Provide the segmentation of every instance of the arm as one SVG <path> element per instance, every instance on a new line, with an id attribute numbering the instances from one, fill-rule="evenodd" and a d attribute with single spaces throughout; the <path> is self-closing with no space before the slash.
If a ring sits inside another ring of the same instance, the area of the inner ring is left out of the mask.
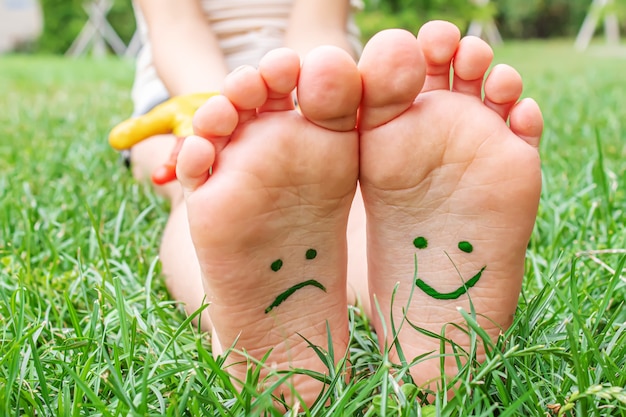
<path id="1" fill-rule="evenodd" d="M 154 62 L 158 74 L 172 96 L 193 93 L 201 91 L 218 91 L 227 72 L 223 56 L 215 36 L 207 22 L 198 0 L 138 0 L 138 4 L 145 18 L 151 43 Z"/>
<path id="2" fill-rule="evenodd" d="M 286 36 L 286 46 L 296 50 L 302 59 L 312 48 L 323 45 L 335 45 L 345 50 L 356 59 L 355 53 L 352 49 L 348 40 L 347 27 L 347 21 L 350 10 L 350 0 L 294 0 L 294 3 Z"/>

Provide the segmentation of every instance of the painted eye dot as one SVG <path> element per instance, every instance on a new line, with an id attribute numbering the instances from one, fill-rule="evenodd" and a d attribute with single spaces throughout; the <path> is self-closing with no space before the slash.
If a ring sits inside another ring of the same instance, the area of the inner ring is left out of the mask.
<path id="1" fill-rule="evenodd" d="M 473 250 L 473 248 L 472 244 L 466 241 L 462 241 L 458 243 L 458 248 L 462 251 L 467 253 L 471 253 Z"/>
<path id="2" fill-rule="evenodd" d="M 418 249 L 422 249 L 426 248 L 428 244 L 427 240 L 423 237 L 417 237 L 413 242 L 414 246 Z"/>
<path id="3" fill-rule="evenodd" d="M 278 259 L 271 264 L 271 269 L 275 272 L 281 269 L 283 265 L 283 261 L 280 259 Z"/>
<path id="4" fill-rule="evenodd" d="M 307 260 L 311 260 L 316 258 L 317 254 L 317 251 L 314 249 L 309 249 L 308 251 L 307 249 L 305 256 Z"/>

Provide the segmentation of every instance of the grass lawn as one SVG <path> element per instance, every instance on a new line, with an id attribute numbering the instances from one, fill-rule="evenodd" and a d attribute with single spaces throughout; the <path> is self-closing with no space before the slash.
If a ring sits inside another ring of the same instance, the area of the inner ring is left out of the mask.
<path id="1" fill-rule="evenodd" d="M 142 416 L 257 415 L 272 407 L 270 394 L 254 392 L 256 374 L 250 374 L 247 388 L 237 393 L 221 366 L 222 358 L 213 359 L 206 336 L 195 330 L 165 289 L 156 254 L 168 207 L 145 186 L 133 181 L 106 142 L 108 130 L 131 113 L 129 94 L 133 69 L 129 62 L 114 60 L 68 60 L 57 57 L 5 56 L 0 57 L 0 416 Z M 384 416 L 456 415 L 461 416 L 589 416 L 626 415 L 626 232 L 626 79 L 626 50 L 595 45 L 584 53 L 574 52 L 571 41 L 511 43 L 496 49 L 496 61 L 514 64 L 526 79 L 525 96 L 534 96 L 544 111 L 546 128 L 542 144 L 544 187 L 538 220 L 528 251 L 525 283 L 514 325 L 491 349 L 485 364 L 472 364 L 460 373 L 458 394 L 451 400 L 442 392 L 431 407 L 421 407 L 414 397 L 422 395 L 409 384 L 400 389 L 398 382 L 406 372 L 394 370 L 376 346 L 368 322 L 354 313 L 351 372 L 339 366 L 332 387 L 308 415 Z M 483 343 L 480 329 L 474 329 L 477 343 Z M 347 372 L 353 373 L 349 384 L 343 380 Z"/>

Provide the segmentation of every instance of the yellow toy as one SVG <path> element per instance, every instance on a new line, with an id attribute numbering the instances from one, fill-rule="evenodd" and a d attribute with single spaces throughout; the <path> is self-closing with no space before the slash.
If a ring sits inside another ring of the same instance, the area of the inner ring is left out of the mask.
<path id="1" fill-rule="evenodd" d="M 112 147 L 118 150 L 130 149 L 134 145 L 146 139 L 155 135 L 172 133 L 178 138 L 177 142 L 167 162 L 152 173 L 152 181 L 159 186 L 176 179 L 176 165 L 177 157 L 185 137 L 193 134 L 192 120 L 195 111 L 211 97 L 220 93 L 198 93 L 174 97 L 155 107 L 144 115 L 127 119 L 113 128 L 109 135 L 109 142 Z"/>

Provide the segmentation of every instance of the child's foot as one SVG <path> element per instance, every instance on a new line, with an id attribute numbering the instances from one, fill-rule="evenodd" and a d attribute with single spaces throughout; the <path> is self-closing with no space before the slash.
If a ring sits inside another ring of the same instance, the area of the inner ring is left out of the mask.
<path id="1" fill-rule="evenodd" d="M 470 312 L 472 303 L 480 324 L 493 339 L 511 324 L 521 287 L 526 247 L 534 224 L 541 185 L 540 163 L 537 149 L 543 125 L 540 109 L 532 99 L 518 102 L 522 89 L 521 77 L 509 66 L 496 66 L 484 83 L 483 78 L 491 62 L 492 52 L 488 45 L 477 38 L 460 39 L 459 30 L 447 22 L 431 22 L 423 27 L 416 39 L 405 31 L 387 31 L 376 36 L 366 47 L 359 65 L 363 80 L 364 97 L 360 112 L 360 183 L 367 213 L 369 282 L 370 292 L 379 305 L 385 320 L 387 345 L 393 337 L 389 319 L 391 311 L 397 329 L 406 310 L 406 319 L 415 326 L 445 336 L 469 351 L 469 338 L 456 325 L 466 328 L 458 307 Z M 440 341 L 417 331 L 405 322 L 397 338 L 407 360 L 432 352 L 438 358 L 419 362 L 410 370 L 417 384 L 433 388 L 440 383 Z M 449 377 L 457 373 L 456 358 L 445 359 L 445 372 Z M 383 333 L 383 327 L 372 303 L 377 331 Z M 398 282 L 397 292 L 392 306 L 392 294 Z M 450 85 L 450 67 L 455 74 Z M 454 352 L 447 343 L 446 354 Z M 485 353 L 479 349 L 478 360 Z M 484 86 L 485 99 L 480 98 Z"/>
<path id="2" fill-rule="evenodd" d="M 284 48 L 266 55 L 258 70 L 246 67 L 232 73 L 225 81 L 224 95 L 212 98 L 196 114 L 194 125 L 196 132 L 207 138 L 191 137 L 186 140 L 178 158 L 178 176 L 184 188 L 192 238 L 200 263 L 212 321 L 218 349 L 232 346 L 258 360 L 272 350 L 265 366 L 280 370 L 300 368 L 329 374 L 309 343 L 328 351 L 327 325 L 331 332 L 336 361 L 346 352 L 348 333 L 346 298 L 346 223 L 358 176 L 358 136 L 355 128 L 357 110 L 361 95 L 361 80 L 356 65 L 345 52 L 334 48 L 319 48 L 308 55 L 301 69 L 298 55 Z M 311 377 L 297 376 L 291 382 L 305 402 L 311 403 L 323 387 Z M 243 381 L 246 371 L 246 357 L 232 352 L 228 357 L 230 373 Z M 297 85 L 301 114 L 295 111 L 291 94 Z M 284 385 L 276 394 L 296 401 Z"/>

